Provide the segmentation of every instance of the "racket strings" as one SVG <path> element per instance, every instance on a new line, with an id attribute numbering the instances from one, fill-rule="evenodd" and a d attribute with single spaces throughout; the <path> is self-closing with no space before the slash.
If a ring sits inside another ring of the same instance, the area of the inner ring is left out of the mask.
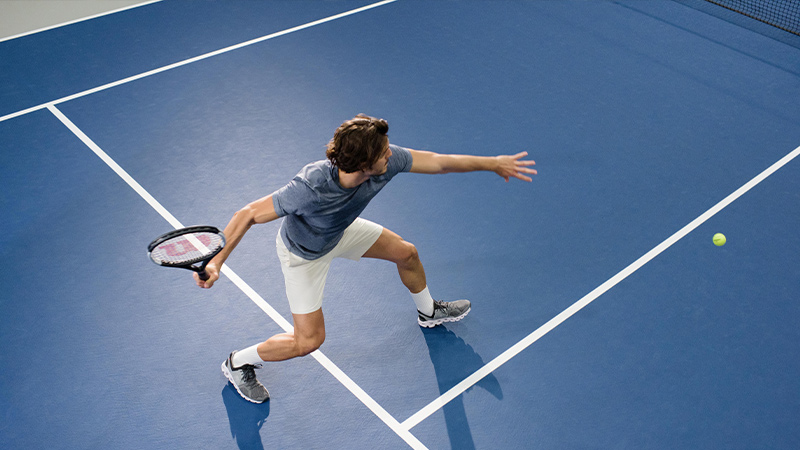
<path id="1" fill-rule="evenodd" d="M 220 235 L 213 233 L 193 233 L 180 236 L 167 240 L 160 244 L 151 251 L 151 256 L 156 263 L 163 264 L 191 264 L 194 262 L 202 261 L 208 255 L 217 252 L 224 244 L 224 239 Z"/>

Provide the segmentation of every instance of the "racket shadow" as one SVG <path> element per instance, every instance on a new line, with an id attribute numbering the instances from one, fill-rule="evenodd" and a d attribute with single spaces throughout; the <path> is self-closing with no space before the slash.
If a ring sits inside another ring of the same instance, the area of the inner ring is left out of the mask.
<path id="1" fill-rule="evenodd" d="M 244 400 L 230 383 L 227 383 L 221 394 L 228 416 L 232 437 L 236 442 L 239 449 L 264 449 L 260 434 L 260 430 L 268 418 L 270 411 L 270 401 L 260 404 L 255 404 Z"/>
<path id="2" fill-rule="evenodd" d="M 485 365 L 484 361 L 471 346 L 466 343 L 452 331 L 442 326 L 421 329 L 426 341 L 437 378 L 440 394 L 444 393 Z M 445 421 L 451 448 L 468 450 L 475 448 L 469 423 L 463 402 L 463 393 L 451 401 L 442 408 L 445 417 Z M 469 388 L 468 392 L 477 386 L 483 388 L 499 400 L 503 400 L 503 393 L 499 382 L 493 374 L 489 374 L 474 386 Z"/>

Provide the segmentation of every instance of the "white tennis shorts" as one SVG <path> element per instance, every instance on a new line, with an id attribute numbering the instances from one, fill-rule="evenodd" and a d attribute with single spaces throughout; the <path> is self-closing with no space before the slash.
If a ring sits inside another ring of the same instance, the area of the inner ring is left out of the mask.
<path id="1" fill-rule="evenodd" d="M 293 314 L 308 314 L 321 308 L 324 289 L 331 262 L 335 258 L 339 257 L 358 261 L 372 246 L 378 239 L 383 231 L 383 227 L 370 221 L 358 217 L 345 231 L 340 241 L 329 253 L 318 259 L 310 261 L 291 253 L 285 245 L 279 232 L 276 238 L 276 246 L 285 280 L 286 293 L 290 304 L 290 309 Z"/>

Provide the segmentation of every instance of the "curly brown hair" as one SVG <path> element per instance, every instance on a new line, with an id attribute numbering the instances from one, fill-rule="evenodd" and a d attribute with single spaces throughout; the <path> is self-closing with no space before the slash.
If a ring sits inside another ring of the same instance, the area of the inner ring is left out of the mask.
<path id="1" fill-rule="evenodd" d="M 371 167 L 380 159 L 388 144 L 388 125 L 387 121 L 362 114 L 358 115 L 339 126 L 327 146 L 326 156 L 333 164 L 346 173 L 353 173 Z"/>

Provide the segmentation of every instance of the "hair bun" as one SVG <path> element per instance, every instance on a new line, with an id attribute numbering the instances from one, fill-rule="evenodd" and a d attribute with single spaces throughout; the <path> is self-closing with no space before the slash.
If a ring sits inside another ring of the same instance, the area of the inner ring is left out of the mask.
<path id="1" fill-rule="evenodd" d="M 358 114 L 353 120 L 360 119 L 364 119 L 360 124 L 368 127 L 370 126 L 374 126 L 377 132 L 383 135 L 387 134 L 389 128 L 388 123 L 386 120 L 379 118 L 375 118 L 362 113 Z"/>
<path id="2" fill-rule="evenodd" d="M 386 120 L 382 119 L 376 119 L 372 122 L 376 129 L 379 133 L 384 135 L 388 133 L 389 127 L 388 123 Z"/>

